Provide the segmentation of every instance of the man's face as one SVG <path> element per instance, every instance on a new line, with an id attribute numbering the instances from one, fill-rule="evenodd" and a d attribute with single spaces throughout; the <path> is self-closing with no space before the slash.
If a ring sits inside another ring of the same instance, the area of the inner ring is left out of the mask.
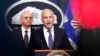
<path id="1" fill-rule="evenodd" d="M 52 28 L 54 21 L 54 14 L 50 11 L 45 11 L 42 16 L 42 21 L 45 27 L 48 29 Z"/>
<path id="2" fill-rule="evenodd" d="M 31 26 L 33 19 L 32 18 L 32 14 L 28 12 L 27 12 L 23 13 L 23 14 L 21 18 L 21 21 L 22 25 L 27 26 Z"/>

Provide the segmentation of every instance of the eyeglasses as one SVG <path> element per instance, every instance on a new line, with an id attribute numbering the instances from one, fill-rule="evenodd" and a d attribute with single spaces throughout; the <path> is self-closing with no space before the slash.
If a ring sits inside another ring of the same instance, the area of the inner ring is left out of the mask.
<path id="1" fill-rule="evenodd" d="M 32 19 L 32 17 L 31 17 L 24 17 L 22 18 L 29 19 L 27 18 Z"/>

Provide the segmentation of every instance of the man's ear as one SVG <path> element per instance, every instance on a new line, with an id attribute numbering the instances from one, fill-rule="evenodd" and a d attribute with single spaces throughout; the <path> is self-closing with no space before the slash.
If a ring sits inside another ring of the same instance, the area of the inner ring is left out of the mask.
<path id="1" fill-rule="evenodd" d="M 34 19 L 32 17 L 32 23 Z"/>
<path id="2" fill-rule="evenodd" d="M 41 18 L 42 24 L 43 22 L 43 18 Z"/>

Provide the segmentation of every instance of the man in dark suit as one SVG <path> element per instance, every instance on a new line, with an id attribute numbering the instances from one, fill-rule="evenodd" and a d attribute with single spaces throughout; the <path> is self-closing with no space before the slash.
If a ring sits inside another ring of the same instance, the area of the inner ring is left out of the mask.
<path id="1" fill-rule="evenodd" d="M 22 25 L 21 26 L 21 27 L 15 30 L 14 29 L 12 35 L 13 33 L 13 37 L 9 39 L 11 40 L 9 44 L 10 44 L 10 50 L 9 48 L 10 54 L 9 52 L 10 56 L 30 56 L 31 55 L 30 50 L 31 52 L 30 48 L 31 49 L 30 45 L 32 44 L 30 43 L 32 38 L 34 37 L 34 31 L 31 27 L 32 21 L 33 21 L 31 12 L 27 11 L 24 11 L 21 15 L 20 21 Z M 32 42 L 34 43 L 33 40 Z M 33 48 L 33 47 L 32 46 L 32 48 Z"/>
<path id="2" fill-rule="evenodd" d="M 99 54 L 100 50 L 100 28 L 95 29 L 91 29 L 81 28 L 79 42 L 79 46 L 80 56 L 100 56 L 100 52 Z"/>
<path id="3" fill-rule="evenodd" d="M 68 38 L 64 29 L 57 27 L 54 26 L 54 18 L 55 20 L 54 16 L 54 12 L 52 10 L 48 9 L 44 9 L 41 15 L 42 16 L 43 28 L 40 29 L 36 31 L 36 48 L 34 49 L 44 49 L 42 50 L 47 49 L 57 49 L 55 50 L 63 49 L 61 50 L 69 49 L 73 49 L 70 44 Z"/>

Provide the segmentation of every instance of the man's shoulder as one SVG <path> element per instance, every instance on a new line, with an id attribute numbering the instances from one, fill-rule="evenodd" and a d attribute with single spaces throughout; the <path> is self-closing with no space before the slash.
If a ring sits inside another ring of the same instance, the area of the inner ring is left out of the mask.
<path id="1" fill-rule="evenodd" d="M 42 26 L 41 28 L 39 28 L 35 30 L 37 34 L 38 33 L 39 33 L 43 31 L 43 30 Z"/>
<path id="2" fill-rule="evenodd" d="M 21 30 L 21 27 L 15 29 L 13 29 L 13 32 L 16 32 Z"/>
<path id="3" fill-rule="evenodd" d="M 43 30 L 43 27 L 40 27 L 35 30 L 41 31 L 39 30 Z"/>
<path id="4" fill-rule="evenodd" d="M 65 29 L 61 27 L 56 27 L 53 29 L 60 31 L 65 31 Z"/>
<path id="5" fill-rule="evenodd" d="M 31 27 L 31 31 L 35 31 L 36 29 Z"/>

